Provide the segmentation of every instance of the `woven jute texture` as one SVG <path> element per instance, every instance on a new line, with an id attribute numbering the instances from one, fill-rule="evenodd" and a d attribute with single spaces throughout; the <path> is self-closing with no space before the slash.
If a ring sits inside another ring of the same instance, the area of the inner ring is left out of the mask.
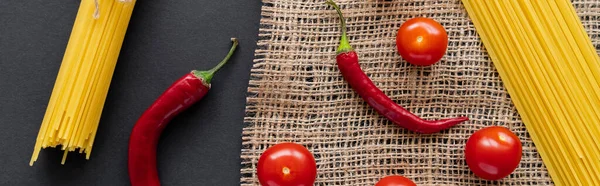
<path id="1" fill-rule="evenodd" d="M 241 185 L 259 185 L 256 173 L 257 161 L 263 151 L 273 145 L 283 142 L 296 142 L 308 148 L 316 158 L 318 173 L 315 185 L 373 185 L 384 176 L 399 174 L 414 180 L 418 185 L 553 185 L 551 179 L 499 76 L 460 0 L 422 0 L 416 1 L 394 0 L 385 1 L 365 0 L 337 0 L 347 19 L 349 40 L 359 55 L 362 68 L 378 87 L 400 105 L 426 119 L 437 119 L 467 115 L 471 120 L 437 134 L 423 135 L 410 132 L 393 124 L 370 108 L 347 84 L 339 72 L 335 62 L 336 50 L 340 37 L 339 20 L 334 9 L 324 4 L 324 0 L 263 0 L 260 34 L 249 85 L 243 138 L 241 180 Z M 473 175 L 464 161 L 464 146 L 469 136 L 478 129 L 494 125 L 507 127 L 518 135 L 523 145 L 523 157 L 520 165 L 515 172 L 508 177 L 499 181 L 485 181 Z M 418 67 L 410 65 L 396 53 L 395 38 L 397 30 L 405 20 L 418 16 L 430 17 L 440 22 L 447 30 L 450 41 L 447 53 L 439 63 L 429 67 Z M 574 4 L 597 48 L 600 44 L 600 1 L 575 1 Z"/>

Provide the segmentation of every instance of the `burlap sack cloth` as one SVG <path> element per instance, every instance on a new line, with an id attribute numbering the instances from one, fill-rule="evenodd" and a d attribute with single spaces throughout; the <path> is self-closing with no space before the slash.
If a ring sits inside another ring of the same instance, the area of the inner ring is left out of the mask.
<path id="1" fill-rule="evenodd" d="M 259 185 L 256 173 L 256 165 L 259 157 L 266 148 L 281 142 L 296 142 L 306 146 L 315 155 L 318 171 L 318 177 L 315 185 L 373 185 L 384 176 L 400 173 L 421 185 L 552 185 L 551 179 L 499 76 L 460 0 L 417 1 L 395 0 L 337 0 L 346 17 L 350 42 L 360 56 L 362 68 L 379 87 L 396 102 L 423 118 L 434 119 L 467 115 L 471 120 L 438 134 L 428 135 L 415 134 L 396 126 L 370 108 L 347 84 L 336 67 L 335 52 L 340 35 L 339 20 L 334 9 L 324 4 L 324 0 L 263 0 L 262 16 L 258 46 L 249 84 L 243 141 L 241 179 L 241 185 Z M 469 136 L 478 129 L 491 125 L 507 126 L 519 136 L 523 144 L 523 158 L 517 170 L 507 178 L 496 182 L 483 181 L 471 173 L 464 159 L 464 146 Z M 430 67 L 416 67 L 408 64 L 396 53 L 395 38 L 397 30 L 403 21 L 416 16 L 424 16 L 436 19 L 447 29 L 450 41 L 447 53 L 440 62 Z M 597 49 L 600 49 L 600 1 L 580 0 L 573 2 Z"/>

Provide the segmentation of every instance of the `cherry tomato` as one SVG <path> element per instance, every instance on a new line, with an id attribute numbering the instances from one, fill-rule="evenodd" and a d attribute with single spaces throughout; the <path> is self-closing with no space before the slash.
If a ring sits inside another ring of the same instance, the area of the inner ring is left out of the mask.
<path id="1" fill-rule="evenodd" d="M 379 180 L 375 185 L 376 186 L 416 186 L 416 184 L 411 180 L 405 177 L 397 175 L 393 175 L 391 176 L 387 176 Z"/>
<path id="2" fill-rule="evenodd" d="M 280 143 L 265 150 L 259 159 L 257 167 L 257 173 L 259 181 L 262 186 L 312 186 L 316 178 L 316 163 L 314 158 L 310 151 L 303 146 L 295 143 Z"/>
<path id="3" fill-rule="evenodd" d="M 408 62 L 414 65 L 423 66 L 431 65 L 437 62 L 445 55 L 448 45 L 448 36 L 446 31 L 441 24 L 430 18 L 419 17 L 410 19 L 401 25 L 396 36 L 396 43 L 399 54 Z"/>
<path id="4" fill-rule="evenodd" d="M 520 163 L 522 154 L 522 146 L 518 137 L 508 129 L 504 127 L 493 126 L 481 129 L 470 136 L 466 144 L 465 152 L 466 162 L 473 173 L 479 177 L 488 180 L 499 180 L 509 175 L 517 168 Z"/>

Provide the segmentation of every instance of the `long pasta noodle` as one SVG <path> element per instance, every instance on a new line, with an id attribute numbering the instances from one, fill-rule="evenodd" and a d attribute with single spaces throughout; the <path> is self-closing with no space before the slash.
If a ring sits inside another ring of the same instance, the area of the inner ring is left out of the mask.
<path id="1" fill-rule="evenodd" d="M 48 147 L 56 147 L 60 146 L 64 153 L 61 163 L 65 163 L 68 152 L 77 151 L 87 154 L 85 159 L 89 159 L 106 98 L 118 57 L 133 10 L 136 0 L 82 0 L 80 5 L 57 77 L 37 138 L 30 164 L 31 166 L 37 160 L 41 150 Z"/>
<path id="2" fill-rule="evenodd" d="M 542 0 L 524 1 L 512 0 L 500 1 L 461 0 L 462 1 L 506 87 L 553 180 L 556 185 L 600 185 L 600 127 L 600 59 L 570 1 L 566 0 L 546 1 Z"/>

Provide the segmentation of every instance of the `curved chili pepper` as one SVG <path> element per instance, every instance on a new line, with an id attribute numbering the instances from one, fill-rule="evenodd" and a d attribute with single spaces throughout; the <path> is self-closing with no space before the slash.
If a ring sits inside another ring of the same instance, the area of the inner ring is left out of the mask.
<path id="1" fill-rule="evenodd" d="M 156 165 L 156 147 L 160 136 L 163 130 L 172 119 L 180 113 L 185 110 L 205 96 L 211 87 L 210 83 L 214 74 L 224 65 L 233 54 L 238 44 L 237 39 L 232 38 L 233 44 L 227 56 L 216 66 L 212 69 L 207 71 L 199 71 L 195 70 L 185 75 L 172 84 L 141 116 L 136 123 L 130 136 L 129 147 L 129 155 L 128 164 L 130 181 L 132 186 L 159 186 L 160 183 Z"/>
<path id="2" fill-rule="evenodd" d="M 396 124 L 411 131 L 419 133 L 435 133 L 447 129 L 469 119 L 466 117 L 462 117 L 445 119 L 434 121 L 425 120 L 419 117 L 397 104 L 387 96 L 379 89 L 376 86 L 362 70 L 359 64 L 358 56 L 349 43 L 346 34 L 346 24 L 342 13 L 339 7 L 331 0 L 327 0 L 327 3 L 335 8 L 340 18 L 342 33 L 340 44 L 337 50 L 337 55 L 336 59 L 338 67 L 344 78 L 349 84 L 361 97 L 365 101 L 380 114 L 384 116 Z"/>

